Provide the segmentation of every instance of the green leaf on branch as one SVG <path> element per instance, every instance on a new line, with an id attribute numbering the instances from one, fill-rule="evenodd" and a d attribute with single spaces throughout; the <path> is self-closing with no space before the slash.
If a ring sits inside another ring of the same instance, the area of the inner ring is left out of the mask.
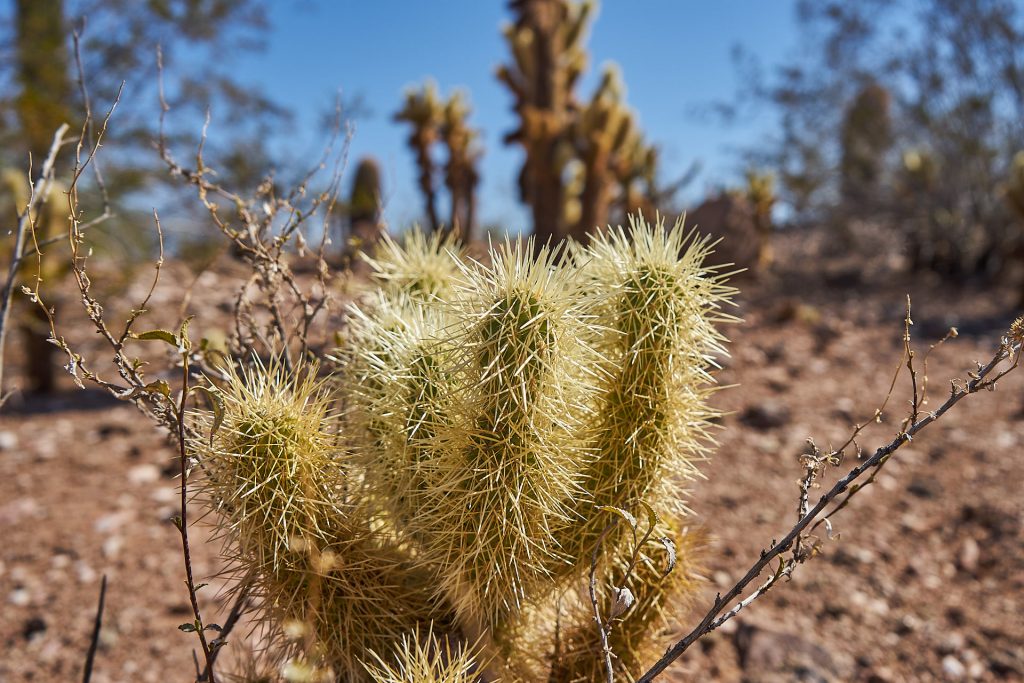
<path id="1" fill-rule="evenodd" d="M 144 341 L 163 341 L 173 346 L 178 347 L 178 340 L 174 334 L 167 330 L 152 330 L 140 333 L 132 333 L 132 338 Z"/>

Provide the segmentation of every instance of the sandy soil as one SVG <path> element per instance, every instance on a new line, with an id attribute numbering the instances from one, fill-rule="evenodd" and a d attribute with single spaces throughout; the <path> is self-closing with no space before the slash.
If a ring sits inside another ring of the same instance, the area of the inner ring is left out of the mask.
<path id="1" fill-rule="evenodd" d="M 899 452 L 871 487 L 835 519 L 834 540 L 822 539 L 822 554 L 800 568 L 794 577 L 688 653 L 665 680 L 722 681 L 1024 681 L 1024 477 L 1020 454 L 1024 445 L 1024 374 L 1007 378 L 994 393 L 975 395 Z M 178 536 L 170 520 L 176 509 L 176 461 L 167 441 L 129 406 L 116 404 L 99 393 L 70 390 L 50 400 L 12 400 L 0 421 L 0 682 L 78 680 L 82 670 L 102 575 L 110 584 L 93 682 L 190 680 L 194 636 L 175 629 L 189 618 Z M 962 334 L 933 352 L 929 362 L 933 408 L 947 395 L 949 377 L 964 377 L 975 361 L 989 358 L 1001 330 L 1014 316 L 1012 292 L 907 279 L 883 263 L 872 269 L 835 260 L 807 271 L 796 256 L 789 271 L 743 283 L 738 312 L 746 321 L 729 329 L 731 355 L 717 378 L 726 388 L 714 400 L 730 414 L 723 419 L 717 452 L 702 468 L 707 478 L 692 483 L 691 508 L 715 539 L 708 555 L 708 585 L 682 624 L 695 624 L 716 593 L 741 576 L 771 539 L 781 537 L 795 521 L 800 455 L 809 436 L 822 446 L 844 441 L 852 423 L 868 419 L 885 395 L 901 353 L 904 294 L 914 295 L 914 336 L 922 349 L 955 324 Z M 909 386 L 900 381 L 882 422 L 865 433 L 860 444 L 870 450 L 892 437 L 907 409 Z M 195 569 L 202 578 L 217 573 L 217 548 L 200 524 L 193 531 Z M 206 613 L 224 615 L 227 608 L 216 599 L 219 582 L 215 577 L 201 593 Z M 173 310 L 181 294 L 172 285 L 158 293 L 157 304 Z M 226 292 L 222 276 L 209 275 L 199 286 L 209 293 Z"/>

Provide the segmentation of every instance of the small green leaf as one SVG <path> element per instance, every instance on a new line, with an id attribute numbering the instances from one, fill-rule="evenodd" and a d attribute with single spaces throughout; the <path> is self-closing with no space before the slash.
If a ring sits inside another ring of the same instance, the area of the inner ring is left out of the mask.
<path id="1" fill-rule="evenodd" d="M 166 397 L 170 397 L 171 389 L 168 383 L 164 380 L 160 379 L 143 386 L 143 391 L 150 393 L 158 393 Z"/>
<path id="2" fill-rule="evenodd" d="M 163 341 L 173 346 L 178 346 L 178 340 L 173 333 L 165 330 L 159 330 L 159 329 L 130 335 L 135 339 L 146 341 Z"/>
<path id="3" fill-rule="evenodd" d="M 183 530 L 182 529 L 182 518 L 177 515 L 171 517 L 172 522 L 179 531 Z"/>
<path id="4" fill-rule="evenodd" d="M 211 631 L 222 632 L 222 628 L 219 624 L 212 623 L 204 627 L 204 631 Z"/>
<path id="5" fill-rule="evenodd" d="M 202 588 L 208 585 L 208 583 L 201 583 L 197 585 L 196 585 L 194 589 L 195 592 L 197 592 Z"/>
<path id="6" fill-rule="evenodd" d="M 659 516 L 652 506 L 646 502 L 641 500 L 639 504 L 647 511 L 649 533 L 652 533 L 661 520 Z"/>
<path id="7" fill-rule="evenodd" d="M 183 623 L 177 627 L 179 631 L 186 632 L 196 632 L 197 630 L 195 624 L 191 623 Z"/>
<path id="8" fill-rule="evenodd" d="M 623 518 L 635 532 L 638 524 L 636 517 L 626 509 L 613 506 L 598 506 L 596 510 L 611 512 Z"/>
<path id="9" fill-rule="evenodd" d="M 224 402 L 220 393 L 215 387 L 211 388 L 203 386 L 194 386 L 189 390 L 199 392 L 205 395 L 210 402 L 214 415 L 214 419 L 209 436 L 210 441 L 212 444 L 213 437 L 220 427 L 225 417 Z"/>
<path id="10" fill-rule="evenodd" d="M 178 337 L 178 342 L 179 350 L 183 353 L 190 352 L 192 347 L 191 342 L 188 336 L 188 327 L 195 316 L 188 316 L 182 321 Z"/>

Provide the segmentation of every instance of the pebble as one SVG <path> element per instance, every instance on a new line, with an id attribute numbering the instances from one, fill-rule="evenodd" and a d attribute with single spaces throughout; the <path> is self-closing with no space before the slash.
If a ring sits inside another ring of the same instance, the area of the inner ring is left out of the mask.
<path id="1" fill-rule="evenodd" d="M 22 635 L 29 642 L 42 636 L 47 631 L 47 623 L 40 617 L 36 616 L 29 619 L 23 624 Z"/>
<path id="2" fill-rule="evenodd" d="M 156 466 L 152 464 L 141 464 L 133 467 L 128 471 L 128 477 L 129 481 L 137 485 L 151 483 L 159 480 L 160 476 L 160 469 Z"/>
<path id="3" fill-rule="evenodd" d="M 115 531 L 131 521 L 135 518 L 135 514 L 130 511 L 121 511 L 117 512 L 109 513 L 98 518 L 94 524 L 95 531 L 102 534 L 109 533 Z"/>
<path id="4" fill-rule="evenodd" d="M 942 666 L 943 672 L 947 680 L 962 680 L 966 674 L 966 667 L 956 658 L 951 655 L 947 655 L 942 660 Z"/>
<path id="5" fill-rule="evenodd" d="M 957 565 L 966 572 L 972 573 L 977 569 L 980 556 L 980 548 L 978 543 L 972 537 L 966 537 L 961 545 L 957 560 Z"/>
<path id="6" fill-rule="evenodd" d="M 29 605 L 31 601 L 31 597 L 29 591 L 24 588 L 17 588 L 9 593 L 8 600 L 11 604 L 19 607 L 23 607 Z"/>
<path id="7" fill-rule="evenodd" d="M 77 577 L 80 583 L 91 583 L 95 581 L 96 577 L 96 572 L 92 567 L 83 561 L 78 561 L 75 566 Z"/>
<path id="8" fill-rule="evenodd" d="M 965 639 L 963 635 L 957 632 L 951 632 L 938 644 L 937 651 L 941 654 L 946 655 L 950 655 L 959 651 L 965 647 Z"/>
<path id="9" fill-rule="evenodd" d="M 10 451 L 15 449 L 18 444 L 18 438 L 13 432 L 7 431 L 0 431 L 0 451 Z"/>
<path id="10" fill-rule="evenodd" d="M 110 536 L 103 542 L 102 551 L 104 557 L 111 559 L 116 558 L 120 551 L 123 545 L 123 538 L 119 536 Z"/>

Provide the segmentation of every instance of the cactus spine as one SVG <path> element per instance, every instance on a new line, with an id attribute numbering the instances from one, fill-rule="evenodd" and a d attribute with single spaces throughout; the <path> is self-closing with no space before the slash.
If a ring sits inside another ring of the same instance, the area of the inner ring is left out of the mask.
<path id="1" fill-rule="evenodd" d="M 353 306 L 345 344 L 339 351 L 341 416 L 332 419 L 323 387 L 301 375 L 288 378 L 276 367 L 227 382 L 224 422 L 199 460 L 206 465 L 208 499 L 221 513 L 226 537 L 239 565 L 259 574 L 267 620 L 309 625 L 309 643 L 284 647 L 345 681 L 547 680 L 556 683 L 593 680 L 600 650 L 584 585 L 596 552 L 601 606 L 611 621 L 619 671 L 627 680 L 648 660 L 650 633 L 669 624 L 666 609 L 691 592 L 701 532 L 686 528 L 679 482 L 692 476 L 707 447 L 709 367 L 724 342 L 714 326 L 730 318 L 720 309 L 731 292 L 702 262 L 709 244 L 637 218 L 628 230 L 614 229 L 566 253 L 535 248 L 528 240 L 494 246 L 486 262 L 465 261 L 441 235 L 413 234 L 402 245 L 385 238 L 370 264 L 381 288 Z M 650 513 L 660 544 L 636 548 L 625 524 L 606 534 L 610 509 Z M 613 613 L 612 587 L 628 587 L 639 600 L 625 613 Z M 564 624 L 556 650 L 552 623 Z"/>

